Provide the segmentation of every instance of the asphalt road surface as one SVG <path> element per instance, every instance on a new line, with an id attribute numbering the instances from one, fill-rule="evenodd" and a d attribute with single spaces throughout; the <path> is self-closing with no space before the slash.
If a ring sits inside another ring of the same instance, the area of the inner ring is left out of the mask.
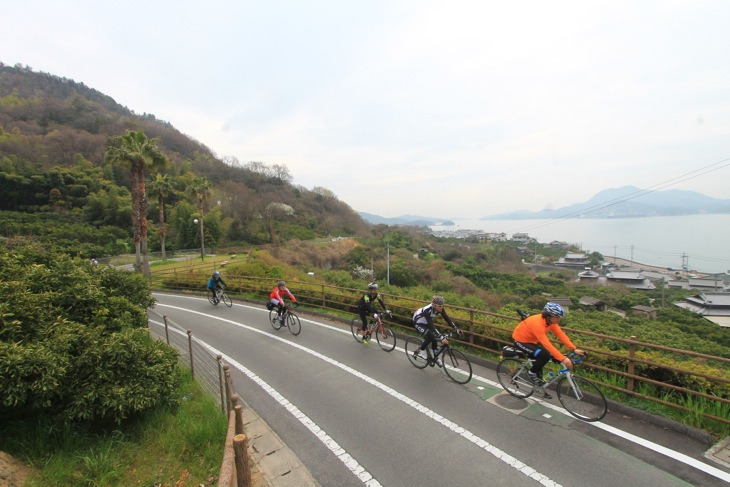
<path id="1" fill-rule="evenodd" d="M 236 391 L 268 424 L 294 452 L 322 486 L 558 486 L 622 486 L 729 485 L 730 470 L 703 457 L 708 445 L 687 435 L 654 426 L 612 411 L 599 423 L 586 423 L 569 416 L 556 401 L 516 400 L 502 391 L 491 368 L 474 365 L 474 377 L 466 386 L 453 383 L 440 368 L 415 369 L 406 359 L 401 339 L 393 353 L 383 352 L 374 340 L 367 346 L 354 341 L 348 325 L 300 314 L 302 333 L 295 337 L 285 328 L 274 330 L 268 320 L 268 311 L 262 306 L 235 302 L 233 308 L 211 306 L 205 298 L 157 294 L 156 311 L 188 329 L 230 364 Z"/>

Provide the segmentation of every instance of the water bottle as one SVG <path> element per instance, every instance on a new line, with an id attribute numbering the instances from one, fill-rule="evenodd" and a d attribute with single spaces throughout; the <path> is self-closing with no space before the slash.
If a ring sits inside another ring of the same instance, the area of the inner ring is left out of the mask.
<path id="1" fill-rule="evenodd" d="M 555 378 L 556 374 L 552 371 L 549 371 L 548 374 L 548 381 L 550 381 Z"/>

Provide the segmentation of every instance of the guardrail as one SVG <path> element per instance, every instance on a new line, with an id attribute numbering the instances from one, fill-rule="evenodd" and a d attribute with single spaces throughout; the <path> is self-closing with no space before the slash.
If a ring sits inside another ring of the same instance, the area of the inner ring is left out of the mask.
<path id="1" fill-rule="evenodd" d="M 580 336 L 581 348 L 591 352 L 591 361 L 584 366 L 592 372 L 592 378 L 604 387 L 631 396 L 654 402 L 730 426 L 730 358 L 714 356 L 638 341 L 636 337 L 616 337 L 563 327 L 570 335 Z M 517 318 L 471 308 L 449 306 L 449 314 L 459 323 L 468 323 L 463 327 L 465 338 L 460 344 L 487 355 L 499 355 L 503 344 L 512 344 L 511 333 Z M 306 306 L 336 313 L 357 314 L 356 301 L 363 290 L 318 283 L 299 281 L 293 288 L 299 302 Z M 179 291 L 200 292 L 205 288 L 206 272 L 213 270 L 212 262 L 154 275 L 152 284 Z M 228 293 L 266 302 L 270 291 L 279 279 L 248 276 L 227 275 Z M 425 301 L 403 296 L 383 294 L 389 307 L 393 312 L 392 324 L 405 330 L 412 330 L 411 317 L 414 310 L 424 305 Z M 708 399 L 719 405 L 717 413 L 696 410 L 690 406 L 695 398 Z M 670 358 L 677 364 L 671 365 L 660 362 Z"/>
<path id="2" fill-rule="evenodd" d="M 248 487 L 252 485 L 250 464 L 248 452 L 248 440 L 244 432 L 242 413 L 242 406 L 238 404 L 240 397 L 235 393 L 228 364 L 224 364 L 220 354 L 215 355 L 194 338 L 190 329 L 185 329 L 172 321 L 165 315 L 161 315 L 152 310 L 148 312 L 162 319 L 161 325 L 164 329 L 164 334 L 157 332 L 152 326 L 148 326 L 151 334 L 165 340 L 167 344 L 180 352 L 180 360 L 190 366 L 192 375 L 205 391 L 217 399 L 223 413 L 228 416 L 228 426 L 219 478 L 217 485 L 231 487 Z M 149 325 L 152 320 L 147 320 Z"/>

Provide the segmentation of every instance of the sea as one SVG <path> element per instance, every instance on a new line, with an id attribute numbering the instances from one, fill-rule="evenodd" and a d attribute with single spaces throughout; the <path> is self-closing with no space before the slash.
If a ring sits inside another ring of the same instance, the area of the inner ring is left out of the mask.
<path id="1" fill-rule="evenodd" d="M 473 230 L 478 232 L 505 233 L 509 239 L 515 233 L 526 233 L 542 244 L 558 241 L 576 245 L 585 253 L 600 252 L 608 262 L 612 256 L 643 264 L 679 270 L 684 269 L 699 273 L 730 273 L 730 214 L 703 214 L 696 215 L 630 218 L 576 218 L 557 220 L 454 220 L 455 225 L 434 225 L 429 228 L 435 231 Z"/>

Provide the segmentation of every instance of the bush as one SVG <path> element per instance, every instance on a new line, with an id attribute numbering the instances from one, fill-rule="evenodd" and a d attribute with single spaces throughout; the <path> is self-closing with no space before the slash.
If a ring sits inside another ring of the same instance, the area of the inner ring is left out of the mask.
<path id="1" fill-rule="evenodd" d="M 153 303 L 147 282 L 139 275 L 106 267 L 92 266 L 88 261 L 46 251 L 38 246 L 19 247 L 12 251 L 0 246 L 0 377 L 0 418 L 20 418 L 46 414 L 72 421 L 81 421 L 99 425 L 117 423 L 170 400 L 175 390 L 177 358 L 175 352 L 162 343 L 152 341 L 143 327 L 147 325 L 146 310 Z"/>

